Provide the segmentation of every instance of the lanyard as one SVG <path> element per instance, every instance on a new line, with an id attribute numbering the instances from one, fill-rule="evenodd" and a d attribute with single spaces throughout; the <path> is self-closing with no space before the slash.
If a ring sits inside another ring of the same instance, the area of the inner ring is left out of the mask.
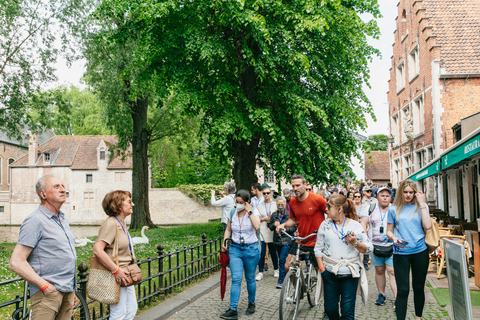
<path id="1" fill-rule="evenodd" d="M 267 207 L 265 201 L 264 203 L 267 217 L 269 216 L 271 207 L 271 203 L 270 203 L 268 211 L 267 212 Z"/>
<path id="2" fill-rule="evenodd" d="M 244 213 L 243 217 L 240 223 L 240 218 L 238 216 L 238 212 L 237 214 L 237 218 L 239 222 L 240 237 L 242 233 L 242 229 L 241 231 L 243 223 L 246 213 Z"/>
<path id="3" fill-rule="evenodd" d="M 382 212 L 380 207 L 379 205 L 379 209 L 382 225 L 383 227 L 383 223 L 384 219 L 385 218 L 388 211 L 388 206 L 384 214 L 383 215 L 382 217 Z"/>
<path id="4" fill-rule="evenodd" d="M 336 221 L 333 221 L 336 229 L 337 231 L 338 232 L 340 233 L 342 237 L 341 239 L 344 239 L 344 235 L 343 233 L 344 227 L 347 217 L 345 217 L 342 227 L 341 232 L 339 232 L 337 226 L 335 222 Z"/>
<path id="5" fill-rule="evenodd" d="M 116 220 L 120 223 L 120 224 L 124 232 L 128 239 L 129 243 L 129 249 L 132 256 L 132 249 L 130 241 L 130 237 L 129 235 L 125 230 L 125 229 L 123 225 L 115 215 Z"/>

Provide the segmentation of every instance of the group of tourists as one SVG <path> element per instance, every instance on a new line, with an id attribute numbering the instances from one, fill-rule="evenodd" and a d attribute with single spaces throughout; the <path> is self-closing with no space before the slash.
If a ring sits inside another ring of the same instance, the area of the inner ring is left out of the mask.
<path id="1" fill-rule="evenodd" d="M 354 319 L 357 288 L 361 289 L 363 302 L 366 303 L 368 287 L 363 255 L 371 254 L 371 262 L 375 269 L 375 279 L 379 294 L 375 304 L 384 305 L 386 298 L 385 286 L 387 272 L 395 301 L 397 319 L 405 319 L 411 271 L 416 320 L 421 318 L 425 301 L 424 289 L 429 259 L 424 233 L 432 227 L 424 195 L 412 180 L 403 180 L 398 189 L 398 194 L 391 204 L 393 190 L 391 186 L 377 188 L 375 197 L 368 182 L 360 189 L 338 191 L 336 187 L 325 189 L 330 195 L 324 196 L 315 193 L 303 176 L 294 174 L 291 178 L 292 190 L 286 189 L 274 199 L 272 189 L 267 185 L 253 184 L 250 191 L 236 190 L 233 183 L 225 182 L 222 199 L 216 200 L 212 190 L 212 205 L 222 206 L 222 222 L 225 237 L 232 240 L 231 246 L 222 245 L 222 251 L 229 251 L 231 278 L 230 307 L 220 318 L 237 320 L 242 278 L 245 274 L 248 296 L 247 314 L 255 314 L 256 282 L 263 279 L 268 248 L 274 269 L 273 277 L 278 278 L 276 287 L 281 288 L 288 268 L 295 258 L 297 244 L 279 231 L 283 230 L 291 235 L 296 231 L 301 238 L 317 232 L 316 240 L 301 243 L 301 251 L 307 252 L 310 260 L 321 274 L 326 319 Z M 66 190 L 62 180 L 53 176 L 44 176 L 36 183 L 36 192 L 41 202 L 38 208 L 23 221 L 17 243 L 8 266 L 30 284 L 32 319 L 71 319 L 74 301 L 76 258 L 74 237 L 61 207 L 66 200 Z M 107 194 L 101 204 L 108 217 L 100 228 L 93 252 L 99 263 L 112 272 L 117 283 L 121 285 L 119 302 L 110 306 L 110 319 L 133 319 L 137 310 L 135 291 L 129 280 L 130 274 L 128 267 L 136 260 L 130 236 L 126 228 L 125 219 L 134 212 L 131 192 L 118 190 Z M 118 261 L 112 260 L 116 253 Z"/>
<path id="2" fill-rule="evenodd" d="M 390 185 L 377 187 L 369 181 L 362 185 L 349 184 L 350 190 L 332 186 L 313 193 L 313 187 L 300 175 L 291 176 L 292 190 L 286 189 L 274 199 L 272 189 L 267 185 L 253 184 L 250 191 L 240 189 L 235 195 L 235 202 L 222 219 L 226 224 L 224 237 L 233 239 L 229 251 L 232 280 L 229 310 L 219 316 L 223 319 L 237 319 L 242 279 L 245 274 L 248 296 L 248 306 L 245 314 L 253 314 L 255 309 L 256 281 L 263 280 L 266 266 L 265 261 L 269 251 L 274 270 L 273 277 L 278 278 L 276 287 L 281 288 L 290 264 L 295 260 L 296 244 L 280 230 L 292 234 L 296 231 L 300 237 L 305 237 L 317 231 L 316 240 L 301 244 L 301 251 L 309 253 L 308 257 L 320 273 L 325 312 L 324 319 L 354 319 L 357 290 L 361 293 L 363 303 L 367 302 L 368 283 L 366 278 L 369 256 L 375 269 L 375 280 L 378 291 L 377 305 L 384 305 L 387 299 L 386 284 L 388 273 L 397 319 L 406 319 L 409 288 L 409 275 L 411 270 L 416 320 L 421 318 L 425 302 L 424 288 L 428 266 L 428 250 L 424 240 L 425 232 L 432 227 L 423 192 L 417 190 L 416 184 L 410 180 L 403 181 L 398 188 L 399 196 L 395 197 L 397 190 Z M 217 205 L 226 200 L 215 200 L 212 192 L 212 204 Z M 224 244 L 222 251 L 229 250 Z"/>

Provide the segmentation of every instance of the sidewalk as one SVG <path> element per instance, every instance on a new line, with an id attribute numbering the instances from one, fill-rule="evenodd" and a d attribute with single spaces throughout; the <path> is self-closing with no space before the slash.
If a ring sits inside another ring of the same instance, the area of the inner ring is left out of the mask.
<path id="1" fill-rule="evenodd" d="M 220 273 L 218 273 L 203 282 L 143 313 L 136 317 L 135 320 L 169 319 L 173 320 L 220 319 L 219 316 L 229 308 L 230 275 L 228 275 L 227 288 L 224 301 L 221 301 L 219 285 Z M 269 271 L 265 273 L 262 281 L 257 282 L 256 313 L 250 316 L 245 315 L 247 304 L 247 294 L 244 280 L 242 284 L 242 291 L 238 308 L 239 319 L 279 319 L 278 310 L 280 290 L 275 289 L 276 280 L 273 276 L 273 270 L 271 266 Z M 363 305 L 358 297 L 356 305 L 355 319 L 367 320 L 374 319 L 395 319 L 392 294 L 387 281 L 387 302 L 383 307 L 373 304 L 378 295 L 374 279 L 374 271 L 372 267 L 368 272 L 369 292 L 369 303 Z M 446 309 L 439 306 L 429 288 L 425 286 L 426 300 L 423 319 L 446 320 L 450 318 Z M 321 319 L 323 315 L 323 301 L 317 306 L 310 309 L 306 297 L 302 302 L 297 319 Z M 410 293 L 407 319 L 414 319 L 413 292 Z"/>

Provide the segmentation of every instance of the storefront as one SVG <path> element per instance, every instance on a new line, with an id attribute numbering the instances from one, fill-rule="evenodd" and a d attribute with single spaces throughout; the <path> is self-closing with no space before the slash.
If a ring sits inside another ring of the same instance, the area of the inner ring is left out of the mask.
<path id="1" fill-rule="evenodd" d="M 479 193 L 478 182 L 479 178 L 480 152 L 480 128 L 468 135 L 443 152 L 440 156 L 436 158 L 426 167 L 419 170 L 409 177 L 411 179 L 416 182 L 420 190 L 427 192 L 428 187 L 433 187 L 435 195 L 435 203 L 428 203 L 431 205 L 436 205 L 438 208 L 446 211 L 452 216 L 472 221 L 476 221 L 480 216 Z"/>

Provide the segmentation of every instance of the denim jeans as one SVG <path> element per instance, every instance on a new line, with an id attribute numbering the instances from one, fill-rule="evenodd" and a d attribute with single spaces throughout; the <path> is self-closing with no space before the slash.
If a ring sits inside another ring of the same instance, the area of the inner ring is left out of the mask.
<path id="1" fill-rule="evenodd" d="M 232 282 L 230 296 L 230 309 L 237 310 L 238 303 L 240 296 L 242 279 L 244 271 L 247 285 L 248 299 L 248 303 L 255 303 L 256 287 L 255 272 L 260 256 L 258 245 L 258 241 L 254 243 L 248 244 L 242 246 L 238 244 L 232 244 L 229 250 L 230 266 Z"/>
<path id="2" fill-rule="evenodd" d="M 330 320 L 355 320 L 355 307 L 356 297 L 359 280 L 359 278 L 353 278 L 350 276 L 338 276 L 325 270 L 321 275 L 324 282 L 324 302 L 325 310 Z M 339 313 L 339 302 L 340 300 L 341 317 Z"/>
<path id="3" fill-rule="evenodd" d="M 278 283 L 283 283 L 284 279 L 286 275 L 285 267 L 286 259 L 287 258 L 290 247 L 289 246 L 275 245 L 276 252 L 279 259 L 279 276 Z"/>
<path id="4" fill-rule="evenodd" d="M 263 272 L 264 270 L 265 259 L 266 253 L 266 246 L 268 245 L 269 252 L 272 259 L 273 267 L 274 265 L 274 270 L 278 270 L 278 258 L 277 253 L 273 244 L 274 243 L 269 243 L 267 244 L 263 241 L 261 241 L 261 252 L 260 259 L 258 264 L 259 268 L 259 272 Z"/>

